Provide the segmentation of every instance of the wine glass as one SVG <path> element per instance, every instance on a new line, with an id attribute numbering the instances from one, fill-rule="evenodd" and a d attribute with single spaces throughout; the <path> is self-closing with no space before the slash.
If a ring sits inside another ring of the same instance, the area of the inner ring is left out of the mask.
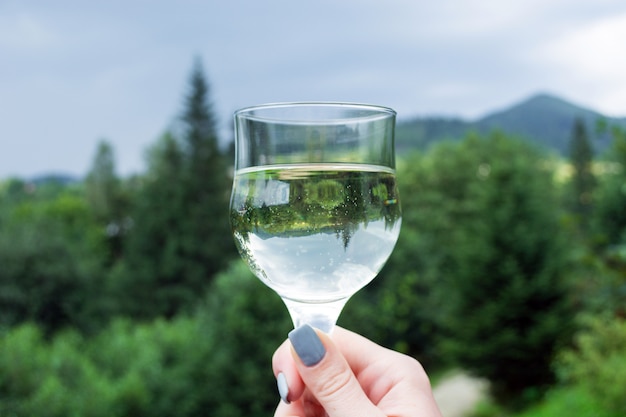
<path id="1" fill-rule="evenodd" d="M 256 276 L 279 295 L 286 305 L 296 328 L 306 323 L 330 334 L 347 300 L 376 276 L 392 252 L 400 232 L 401 218 L 400 201 L 396 183 L 394 142 L 395 112 L 388 108 L 363 104 L 305 102 L 269 104 L 245 108 L 235 112 L 235 170 L 230 206 L 230 221 L 239 253 Z"/>

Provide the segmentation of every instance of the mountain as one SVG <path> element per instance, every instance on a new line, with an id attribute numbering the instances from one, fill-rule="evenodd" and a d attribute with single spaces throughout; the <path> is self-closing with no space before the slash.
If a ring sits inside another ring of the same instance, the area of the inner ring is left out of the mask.
<path id="1" fill-rule="evenodd" d="M 396 146 L 399 153 L 413 149 L 425 149 L 433 143 L 442 140 L 457 140 L 463 138 L 469 131 L 484 134 L 497 130 L 512 136 L 531 141 L 539 146 L 563 155 L 567 155 L 573 124 L 576 118 L 580 117 L 586 125 L 589 136 L 595 151 L 599 153 L 606 149 L 611 140 L 609 135 L 598 133 L 596 127 L 599 120 L 604 120 L 610 125 L 615 125 L 626 129 L 626 118 L 611 118 L 592 110 L 568 102 L 560 98 L 546 94 L 538 94 L 503 110 L 497 111 L 475 120 L 466 120 L 459 118 L 425 117 L 397 123 Z"/>
<path id="2" fill-rule="evenodd" d="M 67 174 L 44 174 L 34 177 L 27 182 L 29 182 L 35 185 L 46 185 L 50 184 L 63 185 L 69 185 L 74 184 L 80 181 L 80 179 L 74 176 Z"/>

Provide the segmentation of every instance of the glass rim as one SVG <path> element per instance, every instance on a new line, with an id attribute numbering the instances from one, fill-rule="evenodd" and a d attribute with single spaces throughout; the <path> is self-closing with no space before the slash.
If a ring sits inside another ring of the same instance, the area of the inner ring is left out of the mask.
<path id="1" fill-rule="evenodd" d="M 233 115 L 235 119 L 242 118 L 249 120 L 264 122 L 277 122 L 287 124 L 327 124 L 344 123 L 348 121 L 370 121 L 397 116 L 397 112 L 391 108 L 386 106 L 372 104 L 353 102 L 329 101 L 294 101 L 292 102 L 281 102 L 267 103 L 244 107 L 235 111 Z M 329 118 L 318 117 L 316 118 L 289 118 L 282 116 L 273 116 L 254 114 L 255 111 L 292 108 L 306 108 L 304 107 L 321 108 L 328 108 L 360 110 L 366 110 L 371 112 L 371 114 Z"/>

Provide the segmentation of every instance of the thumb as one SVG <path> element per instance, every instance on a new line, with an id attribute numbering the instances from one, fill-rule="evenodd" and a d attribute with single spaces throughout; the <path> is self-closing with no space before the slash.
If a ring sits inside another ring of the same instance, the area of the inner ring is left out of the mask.
<path id="1" fill-rule="evenodd" d="M 299 373 L 308 390 L 325 410 L 329 417 L 383 416 L 382 412 L 369 400 L 345 358 L 328 335 L 307 325 L 304 325 L 290 332 L 289 337 L 292 347 L 292 353 Z"/>

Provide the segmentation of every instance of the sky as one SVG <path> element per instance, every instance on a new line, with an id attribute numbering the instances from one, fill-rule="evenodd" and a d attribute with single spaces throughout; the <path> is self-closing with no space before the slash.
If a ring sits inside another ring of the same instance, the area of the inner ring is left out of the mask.
<path id="1" fill-rule="evenodd" d="M 82 177 L 89 171 L 99 142 L 105 139 L 114 147 L 117 173 L 122 177 L 146 171 L 145 153 L 180 115 L 194 59 L 200 59 L 210 86 L 211 103 L 217 114 L 222 141 L 231 136 L 232 112 L 239 108 L 262 103 L 293 101 L 332 101 L 372 103 L 395 108 L 400 121 L 419 116 L 455 116 L 472 119 L 510 106 L 537 93 L 549 93 L 609 116 L 626 116 L 626 0 L 385 0 L 203 0 L 113 0 L 104 2 L 69 0 L 1 0 L 0 5 L 0 178 L 33 176 L 54 173 Z"/>

